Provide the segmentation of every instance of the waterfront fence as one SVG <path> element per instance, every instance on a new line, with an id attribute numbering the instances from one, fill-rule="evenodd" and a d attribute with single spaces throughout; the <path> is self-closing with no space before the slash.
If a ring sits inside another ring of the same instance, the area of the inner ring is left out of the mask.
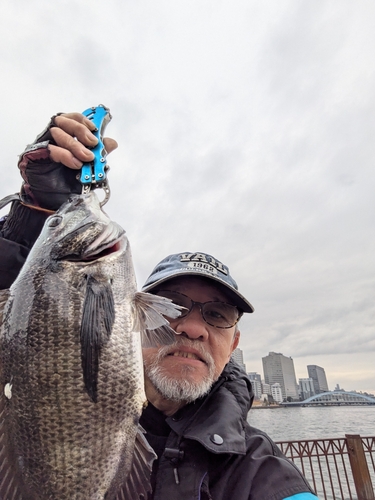
<path id="1" fill-rule="evenodd" d="M 314 489 L 318 497 L 323 500 L 375 500 L 374 490 L 375 486 L 375 436 L 367 437 L 346 434 L 344 438 L 289 441 L 276 442 L 278 446 L 287 457 L 293 461 L 302 472 Z"/>

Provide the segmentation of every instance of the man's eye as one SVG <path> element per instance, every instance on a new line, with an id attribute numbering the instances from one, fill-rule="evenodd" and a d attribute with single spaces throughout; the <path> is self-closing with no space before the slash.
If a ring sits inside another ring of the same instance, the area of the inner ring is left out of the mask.
<path id="1" fill-rule="evenodd" d="M 171 299 L 173 304 L 180 306 L 184 306 L 184 305 L 183 301 L 179 300 L 179 298 L 171 297 L 169 298 Z"/>
<path id="2" fill-rule="evenodd" d="M 216 319 L 220 319 L 225 317 L 223 315 L 220 311 L 216 310 L 206 310 L 206 312 L 205 314 L 209 317 Z"/>

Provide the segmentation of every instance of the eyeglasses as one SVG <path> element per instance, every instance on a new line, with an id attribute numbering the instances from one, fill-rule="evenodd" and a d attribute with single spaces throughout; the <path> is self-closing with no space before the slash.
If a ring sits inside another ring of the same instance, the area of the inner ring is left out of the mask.
<path id="1" fill-rule="evenodd" d="M 199 307 L 202 317 L 206 323 L 217 328 L 229 328 L 234 326 L 240 319 L 243 313 L 237 307 L 230 304 L 218 301 L 210 301 L 202 303 L 194 301 L 189 297 L 182 293 L 166 290 L 161 290 L 156 293 L 159 295 L 168 298 L 175 304 L 183 307 L 187 310 L 182 310 L 181 314 L 178 318 L 183 318 L 189 315 L 195 305 Z M 167 317 L 168 320 L 173 321 L 173 319 Z"/>

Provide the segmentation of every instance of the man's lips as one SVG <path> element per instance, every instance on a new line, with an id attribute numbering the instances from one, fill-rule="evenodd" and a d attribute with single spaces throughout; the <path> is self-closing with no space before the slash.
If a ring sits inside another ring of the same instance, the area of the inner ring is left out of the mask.
<path id="1" fill-rule="evenodd" d="M 207 364 L 207 363 L 202 357 L 200 353 L 194 350 L 177 349 L 167 354 L 167 357 L 181 357 L 187 359 L 196 360 L 204 363 Z"/>

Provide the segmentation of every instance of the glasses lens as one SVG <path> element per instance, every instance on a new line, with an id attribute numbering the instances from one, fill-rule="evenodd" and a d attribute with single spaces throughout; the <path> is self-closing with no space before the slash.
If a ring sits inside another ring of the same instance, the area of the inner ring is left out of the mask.
<path id="1" fill-rule="evenodd" d="M 229 328 L 235 325 L 239 319 L 241 315 L 237 307 L 227 303 L 211 301 L 212 302 L 199 303 L 202 316 L 206 323 L 217 328 Z M 193 308 L 194 301 L 187 296 L 178 292 L 165 290 L 161 290 L 156 293 L 169 299 L 175 304 L 184 307 L 179 318 L 187 316 Z M 171 322 L 172 318 L 165 317 Z"/>
<path id="2" fill-rule="evenodd" d="M 239 318 L 239 313 L 238 309 L 234 306 L 225 303 L 219 302 L 207 302 L 203 304 L 202 310 L 203 316 L 206 322 L 211 325 L 216 327 L 223 328 L 227 328 L 231 327 L 235 325 Z"/>
<path id="3" fill-rule="evenodd" d="M 166 290 L 162 290 L 157 292 L 156 294 L 169 299 L 175 304 L 186 308 L 182 310 L 179 318 L 184 317 L 189 314 L 192 308 L 193 304 L 192 300 L 188 296 L 175 292 Z M 166 316 L 169 321 L 173 319 Z"/>

